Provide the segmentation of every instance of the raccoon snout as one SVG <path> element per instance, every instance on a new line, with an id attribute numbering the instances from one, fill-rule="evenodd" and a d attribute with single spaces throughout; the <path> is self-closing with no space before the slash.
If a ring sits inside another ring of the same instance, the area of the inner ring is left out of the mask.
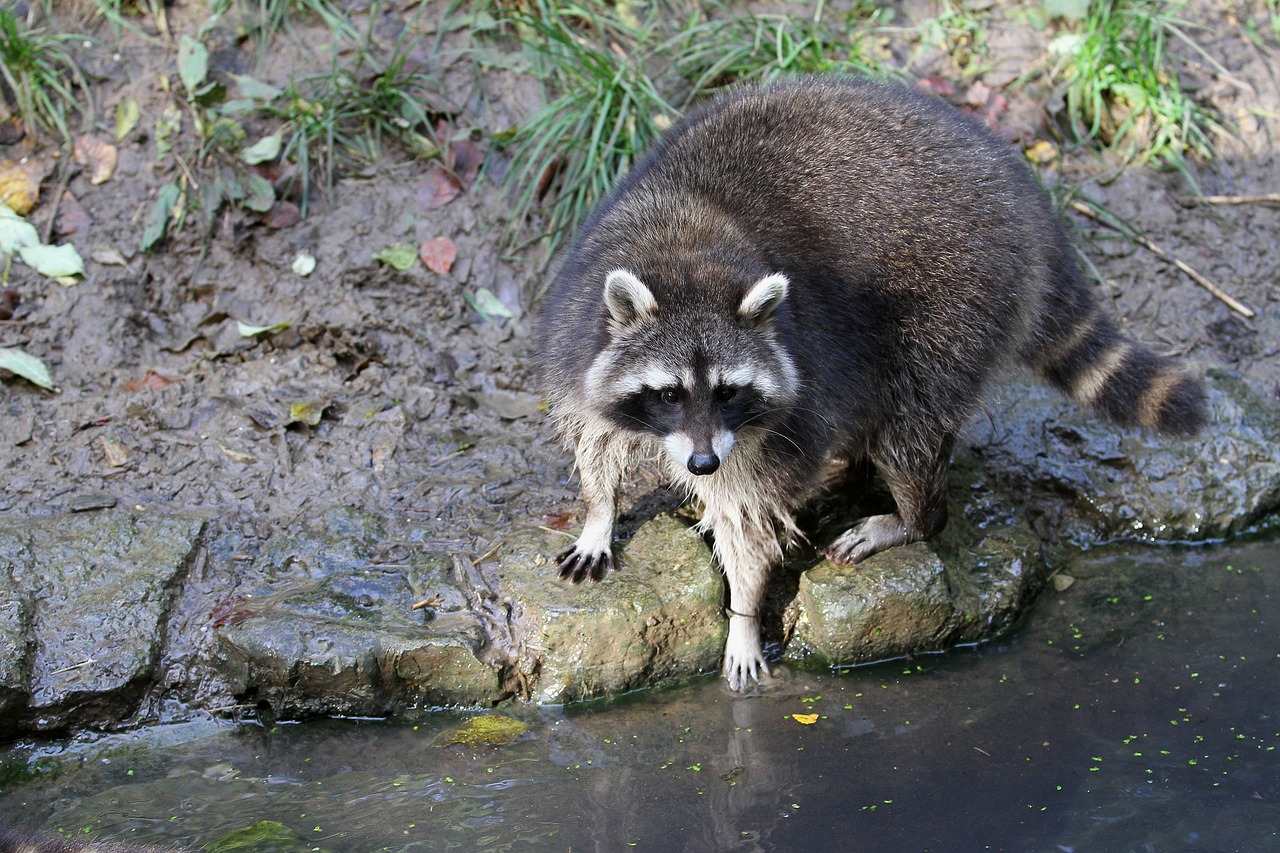
<path id="1" fill-rule="evenodd" d="M 706 454 L 700 453 L 695 453 L 689 456 L 687 463 L 687 467 L 690 472 L 696 475 L 708 475 L 714 473 L 718 468 L 720 464 L 720 459 L 713 453 Z"/>

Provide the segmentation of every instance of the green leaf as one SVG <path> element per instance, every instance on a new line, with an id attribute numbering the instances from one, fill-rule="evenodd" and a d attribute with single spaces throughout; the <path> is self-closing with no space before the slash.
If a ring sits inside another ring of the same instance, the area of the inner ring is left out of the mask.
<path id="1" fill-rule="evenodd" d="M 244 177 L 247 191 L 247 195 L 240 203 L 242 207 L 257 212 L 265 212 L 271 209 L 276 200 L 275 191 L 271 183 L 259 175 L 255 174 L 249 174 Z"/>
<path id="2" fill-rule="evenodd" d="M 283 131 L 279 131 L 261 139 L 257 143 L 241 151 L 241 158 L 243 162 L 252 165 L 275 160 L 279 156 L 283 141 Z"/>
<path id="3" fill-rule="evenodd" d="M 279 88 L 245 75 L 229 74 L 231 78 L 236 85 L 242 97 L 257 101 L 269 102 L 273 101 L 283 93 Z"/>
<path id="4" fill-rule="evenodd" d="M 141 248 L 144 252 L 148 250 L 165 236 L 172 210 L 178 202 L 181 196 L 181 191 L 176 182 L 170 182 L 160 189 L 145 222 Z"/>
<path id="5" fill-rule="evenodd" d="M 39 359 L 28 354 L 17 348 L 0 348 L 0 369 L 6 370 L 48 390 L 56 390 L 48 370 L 44 363 Z"/>
<path id="6" fill-rule="evenodd" d="M 407 270 L 417 260 L 417 250 L 412 246 L 404 244 L 393 244 L 372 255 L 373 260 L 384 263 L 399 271 Z"/>
<path id="7" fill-rule="evenodd" d="M 23 261 L 41 274 L 51 278 L 60 279 L 85 274 L 84 263 L 76 248 L 69 244 L 52 246 L 48 245 L 23 246 L 18 251 Z"/>
<path id="8" fill-rule="evenodd" d="M 4 204 L 0 202 L 0 254 L 11 254 L 22 247 L 40 245 L 40 240 L 36 228 Z"/>
<path id="9" fill-rule="evenodd" d="M 491 321 L 496 318 L 510 318 L 514 316 L 510 309 L 489 290 L 483 287 L 476 290 L 474 297 L 468 296 L 467 299 L 473 309 L 477 311 L 486 322 Z"/>
<path id="10" fill-rule="evenodd" d="M 237 325 L 238 333 L 243 337 L 253 337 L 265 334 L 272 334 L 284 330 L 290 326 L 291 321 L 286 321 L 268 326 L 255 326 L 237 320 Z"/>
<path id="11" fill-rule="evenodd" d="M 179 74 L 188 93 L 193 95 L 205 80 L 208 69 L 208 50 L 202 43 L 187 35 L 183 35 L 180 40 L 177 61 Z"/>
<path id="12" fill-rule="evenodd" d="M 137 101 L 127 98 L 117 102 L 115 110 L 115 121 L 114 134 L 117 141 L 123 140 L 136 126 L 140 118 L 140 107 Z"/>
<path id="13" fill-rule="evenodd" d="M 304 251 L 299 253 L 292 264 L 292 270 L 301 277 L 307 277 L 313 272 L 317 264 L 317 259 L 308 252 Z"/>

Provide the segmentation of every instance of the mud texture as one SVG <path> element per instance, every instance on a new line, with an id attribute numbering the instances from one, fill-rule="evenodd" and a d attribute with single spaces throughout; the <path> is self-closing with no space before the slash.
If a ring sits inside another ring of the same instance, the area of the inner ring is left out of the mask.
<path id="1" fill-rule="evenodd" d="M 157 78 L 175 74 L 175 47 L 161 38 L 104 34 L 77 51 L 92 73 L 97 104 L 137 99 L 146 118 L 119 143 L 119 167 L 104 184 L 52 162 L 32 223 L 51 232 L 72 198 L 87 218 L 64 236 L 88 260 L 86 280 L 63 287 L 15 263 L 6 285 L 22 297 L 13 320 L 0 322 L 0 346 L 18 346 L 47 362 L 59 390 L 52 394 L 6 374 L 0 384 L 0 737 L 215 715 L 381 714 L 442 705 L 485 705 L 511 698 L 564 702 L 717 669 L 723 633 L 719 575 L 649 468 L 627 486 L 623 569 L 596 587 L 561 586 L 548 562 L 580 524 L 570 460 L 543 419 L 529 349 L 542 261 L 500 250 L 510 202 L 496 181 L 510 164 L 492 140 L 538 101 L 537 81 L 492 63 L 480 75 L 461 51 L 473 35 L 451 30 L 425 62 L 440 79 L 438 116 L 449 138 L 479 138 L 486 169 L 443 207 L 428 182 L 433 165 L 390 146 L 376 168 L 342 175 L 297 225 L 277 229 L 240 207 L 189 222 L 150 252 L 139 251 L 142 223 L 159 187 L 178 176 L 176 159 L 158 156 L 155 121 L 172 99 Z M 1039 386 L 1000 392 L 976 422 L 951 492 L 954 537 L 880 556 L 854 571 L 821 564 L 804 548 L 779 576 L 770 648 L 792 662 L 845 664 L 989 637 L 1011 626 L 1044 581 L 1040 542 L 1126 536 L 1155 540 L 1222 538 L 1261 521 L 1280 504 L 1280 287 L 1280 206 L 1195 204 L 1186 175 L 1147 167 L 1124 169 L 1080 152 L 1045 173 L 1050 183 L 1062 174 L 1258 312 L 1245 320 L 1161 258 L 1079 217 L 1088 256 L 1106 279 L 1099 292 L 1131 334 L 1211 375 L 1214 422 L 1202 437 L 1173 442 L 1120 433 L 1068 407 Z M 1236 126 L 1215 163 L 1190 165 L 1203 192 L 1247 197 L 1280 188 L 1280 163 L 1270 149 L 1280 102 L 1274 42 L 1248 40 L 1224 4 L 1191 3 L 1185 14 L 1207 26 L 1195 35 L 1226 73 L 1199 63 L 1198 93 Z M 283 83 L 291 70 L 330 60 L 287 45 L 256 60 L 229 23 L 209 34 L 213 74 L 246 73 Z M 415 245 L 445 235 L 457 245 L 458 261 L 443 275 L 415 265 L 400 273 L 372 258 L 393 242 Z M 988 85 L 1003 86 L 1042 33 L 993 30 Z M 399 33 L 412 4 L 381 4 L 375 33 Z M 51 155 L 30 138 L 0 145 L 0 160 Z M 513 317 L 483 316 L 472 307 L 481 287 L 497 297 Z M 173 33 L 196 30 L 191 7 L 170 9 Z M 235 323 L 290 325 L 277 333 L 243 338 Z M 204 182 L 231 166 L 192 158 Z M 319 262 L 305 279 L 291 265 L 304 250 Z M 1041 134 L 1049 132 L 1040 105 L 1026 97 Z M 88 131 L 110 139 L 105 112 Z M 987 512 L 995 494 L 1018 511 Z"/>

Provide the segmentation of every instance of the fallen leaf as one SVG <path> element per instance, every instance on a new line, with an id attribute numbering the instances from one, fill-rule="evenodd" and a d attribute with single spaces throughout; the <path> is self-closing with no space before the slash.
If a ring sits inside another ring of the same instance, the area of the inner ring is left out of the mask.
<path id="1" fill-rule="evenodd" d="M 446 205 L 455 199 L 463 189 L 457 179 L 441 166 L 434 166 L 419 183 L 417 189 L 417 200 L 419 208 L 423 210 L 434 210 Z"/>
<path id="2" fill-rule="evenodd" d="M 298 206 L 288 201 L 277 201 L 269 210 L 263 218 L 264 223 L 269 227 L 277 230 L 292 227 L 300 221 L 300 211 Z"/>
<path id="3" fill-rule="evenodd" d="M 427 268 L 433 272 L 440 275 L 447 274 L 456 260 L 457 254 L 456 246 L 448 237 L 440 236 L 423 243 L 419 250 L 419 256 Z"/>
<path id="4" fill-rule="evenodd" d="M 279 156 L 283 142 L 283 131 L 279 131 L 261 139 L 253 145 L 243 150 L 240 156 L 242 161 L 247 164 L 254 165 L 274 160 Z"/>
<path id="5" fill-rule="evenodd" d="M 11 254 L 22 247 L 40 245 L 38 232 L 34 227 L 5 204 L 0 203 L 0 254 Z"/>
<path id="6" fill-rule="evenodd" d="M 1025 153 L 1028 159 L 1033 163 L 1037 165 L 1045 165 L 1053 162 L 1057 160 L 1059 156 L 1059 152 L 1056 146 L 1051 141 L 1045 140 L 1040 140 L 1033 145 L 1026 149 Z"/>
<path id="7" fill-rule="evenodd" d="M 22 140 L 25 135 L 25 128 L 21 119 L 15 116 L 6 120 L 0 121 L 0 145 L 12 145 Z"/>
<path id="8" fill-rule="evenodd" d="M 1073 576 L 1063 573 L 1058 573 L 1053 576 L 1052 581 L 1055 591 L 1060 592 L 1064 592 L 1076 582 Z"/>
<path id="9" fill-rule="evenodd" d="M 544 516 L 544 525 L 554 530 L 565 530 L 569 528 L 573 513 L 565 512 L 557 514 L 548 514 Z"/>
<path id="10" fill-rule="evenodd" d="M 128 262 L 119 250 L 112 246 L 106 245 L 92 247 L 90 254 L 91 259 L 97 263 L 110 266 L 128 266 Z"/>
<path id="11" fill-rule="evenodd" d="M 118 153 L 116 147 L 112 144 L 87 134 L 78 136 L 74 142 L 73 154 L 75 161 L 89 170 L 89 182 L 94 185 L 100 185 L 111 178 L 118 162 Z"/>
<path id="12" fill-rule="evenodd" d="M 140 118 L 140 106 L 136 100 L 125 98 L 118 102 L 115 109 L 114 133 L 116 141 L 122 141 L 136 126 Z"/>
<path id="13" fill-rule="evenodd" d="M 62 279 L 78 275 L 83 276 L 85 272 L 83 260 L 74 246 L 67 244 L 53 246 L 49 245 L 26 246 L 19 249 L 19 254 L 23 261 L 41 274 L 51 278 Z"/>
<path id="14" fill-rule="evenodd" d="M 494 295 L 489 289 L 483 287 L 478 289 L 473 296 L 467 295 L 467 300 L 486 322 L 491 321 L 496 318 L 510 319 L 514 316 L 513 312 Z"/>
<path id="15" fill-rule="evenodd" d="M 189 95 L 194 93 L 205 80 L 208 70 L 208 50 L 202 43 L 184 33 L 180 40 L 177 58 L 177 64 L 180 77 Z"/>
<path id="16" fill-rule="evenodd" d="M 161 187 L 154 202 L 145 222 L 141 246 L 142 251 L 147 251 L 165 236 L 172 210 L 181 198 L 181 190 L 175 182 L 170 182 Z"/>
<path id="17" fill-rule="evenodd" d="M 797 713 L 791 715 L 794 720 L 799 723 L 805 725 L 811 725 L 816 723 L 819 718 L 819 714 L 815 713 L 809 714 L 801 714 Z"/>
<path id="18" fill-rule="evenodd" d="M 234 73 L 229 75 L 237 87 L 242 97 L 256 101 L 269 102 L 273 101 L 283 93 L 281 89 L 251 77 Z"/>
<path id="19" fill-rule="evenodd" d="M 298 254 L 292 265 L 292 270 L 301 277 L 307 277 L 313 272 L 317 264 L 316 258 L 308 252 L 303 251 Z"/>
<path id="20" fill-rule="evenodd" d="M 130 456 L 128 449 L 118 440 L 104 436 L 99 436 L 96 441 L 108 466 L 114 468 L 122 467 L 128 463 Z"/>
<path id="21" fill-rule="evenodd" d="M 320 423 L 327 404 L 320 402 L 305 401 L 291 404 L 289 412 L 289 422 L 300 422 L 314 427 Z"/>
<path id="22" fill-rule="evenodd" d="M 163 390 L 176 381 L 153 371 L 147 371 L 143 378 L 125 381 L 122 386 L 126 392 L 134 393 L 144 390 Z"/>
<path id="23" fill-rule="evenodd" d="M 10 160 L 0 161 L 0 201 L 19 215 L 24 215 L 30 212 L 38 202 L 40 184 L 48 170 L 32 159 L 25 163 Z"/>
<path id="24" fill-rule="evenodd" d="M 56 221 L 56 233 L 62 236 L 74 234 L 88 227 L 91 221 L 87 212 L 70 191 L 64 191 L 60 201 Z"/>
<path id="25" fill-rule="evenodd" d="M 0 369 L 8 371 L 48 390 L 56 390 L 48 370 L 44 363 L 39 359 L 18 348 L 0 348 Z"/>
<path id="26" fill-rule="evenodd" d="M 255 326 L 237 320 L 237 325 L 238 333 L 243 337 L 250 337 L 282 331 L 291 325 L 291 321 L 286 321 L 268 326 Z"/>
<path id="27" fill-rule="evenodd" d="M 373 254 L 372 259 L 386 264 L 399 271 L 407 270 L 417 258 L 417 253 L 413 247 L 405 244 L 393 244 Z"/>
<path id="28" fill-rule="evenodd" d="M 249 174 L 244 177 L 248 194 L 240 203 L 244 208 L 257 212 L 265 213 L 271 209 L 275 203 L 275 189 L 269 180 L 258 174 Z"/>
<path id="29" fill-rule="evenodd" d="M 453 171 L 464 187 L 469 187 L 477 177 L 485 156 L 483 149 L 471 139 L 464 138 L 453 141 L 449 147 L 452 160 Z"/>

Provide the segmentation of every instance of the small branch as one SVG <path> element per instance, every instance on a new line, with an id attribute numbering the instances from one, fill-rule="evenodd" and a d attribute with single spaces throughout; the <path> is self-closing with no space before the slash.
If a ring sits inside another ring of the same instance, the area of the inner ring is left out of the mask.
<path id="1" fill-rule="evenodd" d="M 1070 206 L 1078 212 L 1101 224 L 1123 232 L 1131 239 L 1140 244 L 1156 255 L 1172 263 L 1199 285 L 1240 315 L 1250 320 L 1256 314 L 1252 309 L 1235 299 L 1183 261 L 1169 254 L 1162 248 L 1141 234 L 1122 228 L 1116 224 L 1107 220 L 1091 207 L 1081 202 L 1073 201 Z"/>
<path id="2" fill-rule="evenodd" d="M 1191 196 L 1178 199 L 1184 206 L 1194 206 L 1199 204 L 1222 205 L 1271 204 L 1280 204 L 1280 192 L 1271 194 L 1234 196 L 1221 195 L 1201 196 Z"/>

